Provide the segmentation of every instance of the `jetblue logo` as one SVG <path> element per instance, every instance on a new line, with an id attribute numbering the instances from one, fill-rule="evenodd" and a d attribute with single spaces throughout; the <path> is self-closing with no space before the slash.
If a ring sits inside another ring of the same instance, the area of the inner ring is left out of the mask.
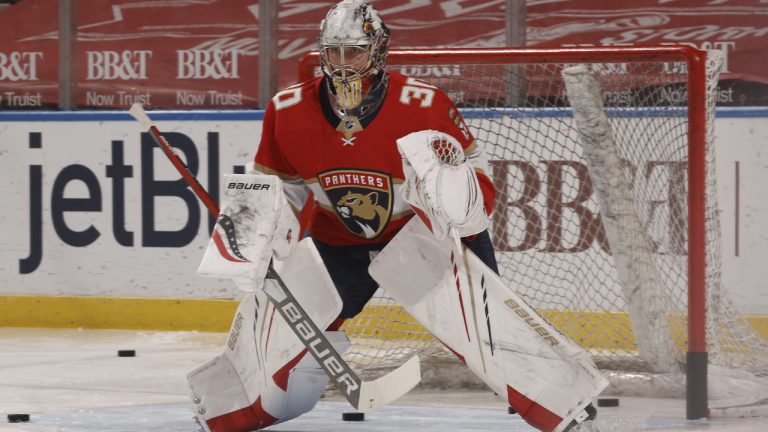
<path id="1" fill-rule="evenodd" d="M 128 50 L 123 51 L 87 51 L 87 80 L 130 80 L 147 79 L 147 61 L 152 55 L 152 51 L 138 50 L 134 51 Z"/>
<path id="2" fill-rule="evenodd" d="M 35 81 L 39 79 L 37 73 L 37 64 L 38 60 L 43 58 L 43 52 L 16 52 L 4 53 L 0 52 L 0 81 Z"/>
<path id="3" fill-rule="evenodd" d="M 177 50 L 177 79 L 232 79 L 239 78 L 238 63 L 238 50 Z"/>

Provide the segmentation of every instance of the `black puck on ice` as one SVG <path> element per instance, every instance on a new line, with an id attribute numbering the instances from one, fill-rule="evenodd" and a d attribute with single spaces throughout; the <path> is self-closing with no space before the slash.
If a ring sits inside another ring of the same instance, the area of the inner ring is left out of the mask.
<path id="1" fill-rule="evenodd" d="M 517 414 L 517 412 L 514 408 L 510 406 L 509 408 L 508 406 L 508 414 Z"/>
<path id="2" fill-rule="evenodd" d="M 9 423 L 14 423 L 29 422 L 30 420 L 30 415 L 28 414 L 8 414 L 7 417 Z"/>
<path id="3" fill-rule="evenodd" d="M 117 354 L 119 358 L 120 357 L 135 357 L 136 353 L 135 350 L 118 350 Z"/>
<path id="4" fill-rule="evenodd" d="M 364 419 L 364 413 L 362 412 L 346 412 L 342 414 L 342 420 L 345 421 L 363 421 Z"/>
<path id="5" fill-rule="evenodd" d="M 599 398 L 597 401 L 597 406 L 600 407 L 618 407 L 619 405 L 619 399 L 617 398 Z"/>

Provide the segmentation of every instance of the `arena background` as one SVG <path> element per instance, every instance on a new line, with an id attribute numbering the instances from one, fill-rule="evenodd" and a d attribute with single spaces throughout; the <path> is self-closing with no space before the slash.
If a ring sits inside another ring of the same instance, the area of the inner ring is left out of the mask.
<path id="1" fill-rule="evenodd" d="M 221 108 L 258 108 L 259 71 L 258 64 L 260 38 L 259 0 L 174 0 L 152 1 L 124 0 L 79 0 L 73 18 L 76 23 L 77 40 L 72 55 L 75 66 L 75 103 L 77 108 L 125 108 L 137 100 L 152 108 L 170 109 Z M 763 64 L 768 55 L 768 6 L 760 0 L 633 0 L 618 2 L 599 0 L 527 0 L 525 45 L 529 46 L 632 45 L 689 44 L 704 49 L 719 49 L 725 54 L 726 64 L 720 85 L 725 94 L 719 106 L 768 106 L 768 71 Z M 62 0 L 18 0 L 0 14 L 0 106 L 15 109 L 57 108 L 59 100 L 59 50 L 58 13 Z M 392 31 L 391 48 L 422 47 L 497 47 L 506 45 L 507 0 L 374 0 Z M 278 2 L 276 54 L 279 89 L 296 81 L 296 61 L 315 47 L 320 21 L 334 1 L 282 1 Z"/>

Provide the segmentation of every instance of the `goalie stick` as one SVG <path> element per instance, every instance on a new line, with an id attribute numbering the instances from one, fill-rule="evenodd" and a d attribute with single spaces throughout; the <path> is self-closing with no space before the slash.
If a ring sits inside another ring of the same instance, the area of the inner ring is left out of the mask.
<path id="1" fill-rule="evenodd" d="M 265 278 L 265 292 L 283 318 L 305 347 L 331 379 L 336 383 L 340 391 L 354 408 L 359 411 L 371 410 L 388 404 L 405 394 L 421 380 L 420 365 L 418 356 L 414 356 L 396 369 L 374 380 L 364 381 L 359 376 L 340 355 L 294 297 L 270 262 Z M 214 217 L 219 218 L 219 206 L 174 151 L 144 110 L 142 104 L 134 104 L 130 109 L 130 114 L 143 125 L 156 143 L 163 151 L 188 184 Z"/>

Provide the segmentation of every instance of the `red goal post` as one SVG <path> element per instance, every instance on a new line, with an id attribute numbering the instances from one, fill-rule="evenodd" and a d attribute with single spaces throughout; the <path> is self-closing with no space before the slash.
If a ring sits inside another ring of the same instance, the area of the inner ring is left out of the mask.
<path id="1" fill-rule="evenodd" d="M 687 416 L 691 419 L 707 417 L 707 370 L 708 360 L 707 337 L 707 270 L 712 263 L 708 261 L 708 231 L 707 216 L 712 211 L 707 202 L 710 185 L 708 181 L 712 167 L 708 165 L 708 141 L 711 137 L 714 98 L 711 73 L 707 71 L 708 53 L 688 46 L 648 46 L 642 47 L 538 48 L 479 48 L 390 50 L 387 64 L 394 69 L 417 65 L 449 65 L 457 68 L 456 80 L 476 80 L 474 84 L 456 84 L 463 87 L 462 95 L 482 93 L 478 89 L 491 79 L 490 75 L 499 75 L 498 79 L 506 82 L 501 90 L 487 91 L 485 99 L 488 104 L 484 109 L 480 96 L 472 96 L 458 104 L 460 108 L 497 110 L 503 117 L 511 109 L 534 99 L 546 101 L 555 98 L 554 107 L 559 106 L 562 87 L 552 90 L 534 83 L 568 66 L 577 64 L 596 65 L 620 65 L 603 70 L 593 67 L 598 75 L 612 68 L 625 75 L 637 74 L 648 82 L 636 84 L 638 89 L 626 94 L 646 109 L 653 109 L 652 102 L 647 102 L 639 95 L 641 86 L 662 87 L 671 83 L 685 87 L 686 99 L 673 111 L 672 116 L 685 116 L 685 137 L 687 173 L 686 233 L 687 293 L 687 336 L 683 342 L 687 349 L 686 360 L 688 406 Z M 302 58 L 299 65 L 299 80 L 304 81 L 318 75 L 319 58 L 316 52 Z M 417 77 L 444 89 L 451 95 L 449 82 L 441 77 Z M 466 76 L 470 68 L 485 66 L 499 67 L 488 73 L 481 71 L 474 77 Z M 672 74 L 669 67 L 648 67 L 656 76 L 638 67 L 635 71 L 634 64 L 671 64 Z M 526 86 L 509 96 L 515 81 L 524 82 Z M 548 111 L 549 106 L 529 106 L 527 115 L 533 115 L 530 110 Z M 489 137 L 487 132 L 473 130 L 476 137 Z M 513 221 L 502 221 L 511 230 L 515 230 Z M 510 135 L 505 146 L 516 146 Z"/>

